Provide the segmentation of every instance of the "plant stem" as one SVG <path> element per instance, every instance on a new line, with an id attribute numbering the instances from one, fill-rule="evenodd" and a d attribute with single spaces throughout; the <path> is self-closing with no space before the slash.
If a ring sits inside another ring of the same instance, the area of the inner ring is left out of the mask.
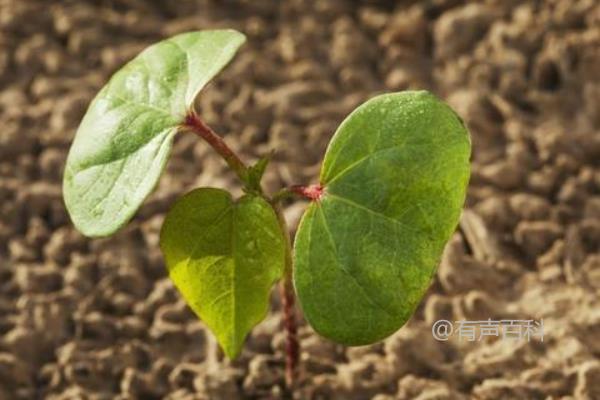
<path id="1" fill-rule="evenodd" d="M 271 200 L 273 204 L 277 204 L 281 202 L 283 200 L 289 198 L 294 197 L 296 194 L 289 189 L 291 188 L 286 187 L 284 188 L 283 188 L 278 191 L 273 195 Z"/>
<path id="2" fill-rule="evenodd" d="M 297 335 L 297 331 L 295 309 L 295 293 L 292 280 L 293 266 L 292 250 L 289 231 L 279 203 L 271 202 L 276 213 L 281 230 L 284 234 L 285 246 L 285 265 L 283 279 L 280 284 L 280 295 L 282 303 L 283 315 L 283 325 L 286 332 L 286 340 L 285 351 L 286 355 L 285 362 L 285 375 L 286 385 L 288 389 L 292 389 L 295 381 L 299 356 L 299 344 Z"/>
<path id="3" fill-rule="evenodd" d="M 186 116 L 185 121 L 183 125 L 202 138 L 211 145 L 214 150 L 218 152 L 236 174 L 245 184 L 247 177 L 247 167 L 233 151 L 229 147 L 220 136 L 213 131 L 194 111 L 190 111 Z"/>
<path id="4" fill-rule="evenodd" d="M 279 201 L 282 197 L 277 195 L 287 191 L 291 195 L 297 191 L 284 189 L 277 194 L 271 199 L 265 198 L 269 201 L 275 212 L 285 241 L 285 262 L 283 279 L 280 285 L 280 289 L 283 312 L 283 326 L 286 332 L 286 342 L 285 375 L 287 389 L 291 390 L 294 384 L 299 354 L 299 346 L 297 335 L 295 308 L 295 293 L 292 281 L 293 262 L 290 235 Z M 182 126 L 189 129 L 208 143 L 227 163 L 242 181 L 247 184 L 248 168 L 219 135 L 214 132 L 194 111 L 189 111 Z"/>

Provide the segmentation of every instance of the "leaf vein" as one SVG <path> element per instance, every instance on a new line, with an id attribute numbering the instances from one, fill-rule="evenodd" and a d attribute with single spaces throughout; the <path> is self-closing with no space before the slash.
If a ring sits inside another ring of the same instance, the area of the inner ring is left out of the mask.
<path id="1" fill-rule="evenodd" d="M 323 223 L 333 250 L 336 262 L 340 270 L 350 277 L 354 284 L 359 287 L 362 292 L 367 300 L 375 307 L 380 309 L 390 316 L 394 318 L 394 314 L 381 304 L 362 286 L 358 280 L 350 271 L 346 269 L 340 261 L 339 256 L 337 252 L 337 247 L 334 240 L 330 230 L 322 207 L 318 207 L 323 221 Z"/>
<path id="2" fill-rule="evenodd" d="M 373 156 L 380 153 L 389 151 L 394 150 L 399 150 L 403 148 L 406 144 L 404 141 L 403 143 L 389 147 L 377 150 L 369 153 L 355 161 L 341 171 L 336 174 L 332 179 L 325 183 L 329 185 L 351 171 L 359 165 L 369 159 Z"/>
<path id="3" fill-rule="evenodd" d="M 372 215 L 390 222 L 410 232 L 417 233 L 422 233 L 404 224 L 398 220 L 390 217 L 384 214 L 380 213 L 365 206 L 349 199 L 330 193 L 326 193 L 326 196 L 338 201 L 345 203 L 353 207 L 357 208 L 366 212 Z M 405 210 L 402 215 L 408 211 Z"/>

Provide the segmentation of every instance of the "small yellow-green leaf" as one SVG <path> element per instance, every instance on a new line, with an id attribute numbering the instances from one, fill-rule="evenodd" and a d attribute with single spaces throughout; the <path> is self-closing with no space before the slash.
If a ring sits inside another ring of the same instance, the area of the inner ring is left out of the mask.
<path id="1" fill-rule="evenodd" d="M 247 190 L 258 192 L 260 192 L 261 188 L 261 181 L 267 166 L 270 161 L 270 155 L 261 158 L 253 165 L 248 168 L 247 178 L 246 185 Z"/>
<path id="2" fill-rule="evenodd" d="M 458 116 L 445 104 L 429 93 L 421 91 L 388 94 L 375 97 L 354 110 L 340 126 L 330 143 L 325 156 L 320 179 L 324 191 L 320 199 L 311 204 L 303 217 L 296 236 L 294 282 L 306 318 L 318 333 L 337 342 L 350 345 L 363 345 L 378 341 L 398 330 L 411 316 L 428 287 L 444 247 L 457 225 L 465 197 L 469 174 L 470 141 L 468 133 Z"/>
<path id="3" fill-rule="evenodd" d="M 261 197 L 248 194 L 234 202 L 229 193 L 221 189 L 201 188 L 192 191 L 177 201 L 167 215 L 160 236 L 160 244 L 171 278 L 191 308 L 213 332 L 228 357 L 235 358 L 239 353 L 248 332 L 266 316 L 269 303 L 269 295 L 272 285 L 281 277 L 284 266 L 284 239 L 275 213 L 270 205 Z"/>
<path id="4" fill-rule="evenodd" d="M 159 42 L 147 48 L 115 74 L 91 103 L 79 127 L 68 157 L 64 173 L 63 188 L 65 203 L 74 224 L 86 236 L 104 236 L 115 232 L 130 219 L 156 184 L 165 166 L 178 125 L 183 122 L 186 112 L 192 105 L 197 94 L 231 59 L 245 39 L 241 33 L 230 30 L 219 30 L 184 33 Z"/>

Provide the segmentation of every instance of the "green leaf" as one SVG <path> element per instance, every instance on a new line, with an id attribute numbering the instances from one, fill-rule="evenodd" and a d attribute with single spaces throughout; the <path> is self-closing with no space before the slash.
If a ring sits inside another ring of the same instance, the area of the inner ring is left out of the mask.
<path id="1" fill-rule="evenodd" d="M 269 155 L 259 159 L 256 163 L 248 168 L 248 173 L 246 185 L 249 190 L 259 192 L 261 191 L 261 181 L 267 166 L 271 159 L 271 155 Z"/>
<path id="2" fill-rule="evenodd" d="M 86 236 L 106 236 L 116 231 L 130 219 L 156 184 L 163 170 L 170 151 L 173 138 L 188 109 L 192 107 L 195 97 L 202 87 L 228 63 L 245 39 L 242 34 L 231 30 L 184 33 L 157 43 L 147 48 L 115 74 L 91 103 L 79 127 L 68 157 L 64 175 L 63 188 L 65 203 L 75 226 Z"/>
<path id="3" fill-rule="evenodd" d="M 248 332 L 265 317 L 268 309 L 270 288 L 283 274 L 285 243 L 273 208 L 261 196 L 247 195 L 234 202 L 229 193 L 221 189 L 201 188 L 192 191 L 178 200 L 168 214 L 161 231 L 160 244 L 171 278 L 192 309 L 214 333 L 228 357 L 235 358 L 239 353 Z"/>
<path id="4" fill-rule="evenodd" d="M 320 334 L 337 342 L 349 345 L 365 345 L 381 340 L 399 329 L 411 316 L 429 285 L 444 247 L 457 225 L 464 201 L 469 175 L 470 139 L 467 131 L 459 118 L 449 107 L 429 93 L 422 91 L 381 95 L 366 102 L 349 115 L 336 132 L 327 149 L 320 177 L 324 192 L 321 198 L 310 205 L 302 219 L 295 239 L 295 284 L 306 319 Z"/>

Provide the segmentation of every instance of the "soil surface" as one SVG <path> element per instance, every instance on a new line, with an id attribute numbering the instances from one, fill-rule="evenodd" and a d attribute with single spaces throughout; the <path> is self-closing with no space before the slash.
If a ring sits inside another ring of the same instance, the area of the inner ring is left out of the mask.
<path id="1" fill-rule="evenodd" d="M 0 399 L 282 399 L 283 349 L 278 297 L 273 294 L 274 311 L 249 337 L 242 356 L 234 362 L 215 360 L 210 337 L 168 280 L 157 242 L 163 216 L 176 197 L 200 185 L 240 190 L 234 176 L 206 145 L 191 134 L 178 137 L 168 169 L 156 190 L 126 229 L 108 239 L 88 240 L 73 229 L 62 202 L 61 179 L 67 150 L 87 105 L 111 74 L 148 44 L 181 31 L 229 27 L 245 32 L 249 40 L 230 66 L 198 98 L 198 111 L 249 162 L 276 148 L 265 182 L 270 192 L 289 184 L 315 183 L 326 145 L 341 120 L 356 106 L 379 92 L 424 88 L 437 93 L 457 110 L 473 133 L 473 173 L 462 223 L 448 246 L 431 289 L 410 323 L 384 342 L 369 347 L 345 348 L 321 339 L 307 325 L 300 326 L 302 373 L 293 397 L 299 399 L 600 399 L 600 10 L 596 0 L 490 0 L 472 3 L 454 0 L 409 1 L 199 0 L 114 0 L 64 1 L 2 0 L 0 12 Z M 543 319 L 545 337 L 526 340 L 438 341 L 431 336 L 435 320 L 482 320 Z M 285 212 L 294 227 L 307 203 L 290 203 Z"/>

